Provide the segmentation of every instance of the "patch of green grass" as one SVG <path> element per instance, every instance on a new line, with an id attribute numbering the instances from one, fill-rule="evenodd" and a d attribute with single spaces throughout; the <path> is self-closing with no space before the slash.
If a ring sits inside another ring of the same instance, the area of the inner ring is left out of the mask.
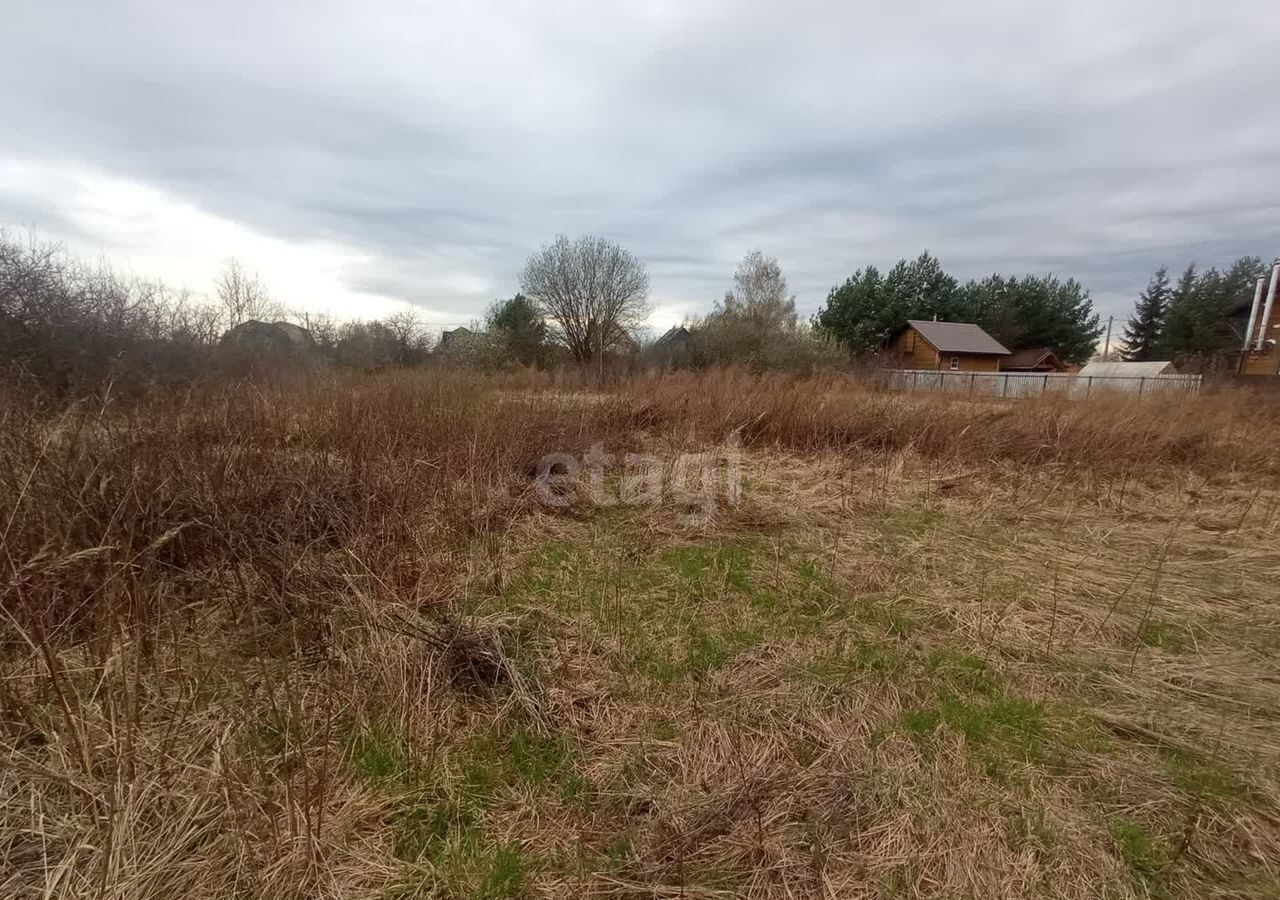
<path id="1" fill-rule="evenodd" d="M 901 639 L 907 638 L 916 627 L 915 623 L 908 617 L 899 612 L 889 611 L 883 617 L 882 622 L 886 632 L 890 636 Z"/>
<path id="2" fill-rule="evenodd" d="M 925 535 L 942 521 L 944 517 L 941 511 L 928 508 L 897 508 L 889 511 L 879 524 L 882 536 L 886 544 L 895 547 L 902 542 L 917 539 Z"/>
<path id="3" fill-rule="evenodd" d="M 777 594 L 769 590 L 758 590 L 753 592 L 749 599 L 750 608 L 761 615 L 768 618 L 776 618 L 782 611 L 782 601 Z"/>
<path id="4" fill-rule="evenodd" d="M 566 806 L 584 810 L 590 808 L 594 794 L 594 788 L 589 778 L 577 773 L 570 773 L 563 780 L 561 790 L 561 797 Z"/>
<path id="5" fill-rule="evenodd" d="M 1159 648 L 1171 653 L 1185 653 L 1196 646 L 1198 628 L 1185 624 L 1154 618 L 1146 621 L 1138 635 L 1141 642 L 1147 646 Z"/>
<path id="6" fill-rule="evenodd" d="M 1122 817 L 1114 817 L 1108 823 L 1110 834 L 1135 883 L 1151 897 L 1161 897 L 1164 893 L 1159 883 L 1159 877 L 1166 863 L 1165 855 L 1151 835 L 1138 824 Z"/>
<path id="7" fill-rule="evenodd" d="M 647 644 L 634 649 L 630 661 L 632 668 L 646 677 L 659 684 L 665 685 L 673 683 L 680 677 L 682 670 L 680 665 L 673 661 L 664 649 Z"/>
<path id="8" fill-rule="evenodd" d="M 428 867 L 426 875 L 416 874 L 413 880 L 396 888 L 389 895 L 397 900 L 446 897 L 473 900 L 501 900 L 523 896 L 530 861 L 519 844 L 498 845 L 488 842 L 480 828 L 469 828 L 462 831 L 447 832 L 443 839 L 437 841 L 433 836 L 430 851 L 416 860 L 415 865 Z"/>
<path id="9" fill-rule="evenodd" d="M 907 615 L 899 601 L 886 601 L 876 598 L 864 598 L 855 611 L 856 619 L 882 629 L 886 636 L 902 639 L 909 637 L 917 628 L 916 623 Z"/>
<path id="10" fill-rule="evenodd" d="M 813 558 L 808 558 L 799 563 L 795 568 L 794 575 L 796 590 L 794 592 L 804 595 L 815 595 L 828 598 L 834 598 L 841 597 L 844 593 L 840 584 L 823 570 L 819 561 Z"/>
<path id="11" fill-rule="evenodd" d="M 688 640 L 686 660 L 686 670 L 695 675 L 703 675 L 710 671 L 719 667 L 745 649 L 758 645 L 762 639 L 758 631 L 746 629 L 731 629 L 721 633 L 711 633 L 696 628 L 690 635 Z"/>
<path id="12" fill-rule="evenodd" d="M 479 841 L 479 828 L 476 811 L 468 804 L 456 799 L 434 801 L 427 793 L 408 799 L 392 818 L 393 850 L 396 857 L 406 862 L 433 861 L 438 860 L 450 838 L 470 845 Z"/>
<path id="13" fill-rule="evenodd" d="M 945 694 L 934 703 L 905 710 L 899 719 L 903 730 L 918 741 L 931 737 L 942 724 L 963 735 L 967 746 L 988 776 L 1002 782 L 1028 763 L 1059 770 L 1067 770 L 1073 750 L 1098 749 L 1098 730 L 1087 718 L 1066 705 L 1045 703 L 1006 694 L 995 688 L 991 693 L 967 695 Z"/>
<path id="14" fill-rule="evenodd" d="M 621 868 L 626 864 L 632 853 L 632 844 L 630 838 L 625 835 L 615 835 L 606 844 L 604 850 L 605 856 L 613 863 L 615 868 Z"/>
<path id="15" fill-rule="evenodd" d="M 558 778 L 568 767 L 573 751 L 572 746 L 565 737 L 558 735 L 549 737 L 518 729 L 511 736 L 508 742 L 507 749 L 511 772 L 522 782 L 533 785 L 540 785 Z"/>
<path id="16" fill-rule="evenodd" d="M 1044 734 L 1045 726 L 1045 707 L 1040 702 L 1005 696 L 997 696 L 974 704 L 948 698 L 941 705 L 941 717 L 948 725 L 958 730 L 971 742 L 982 743 L 998 740 L 1019 745 L 1031 745 Z"/>
<path id="17" fill-rule="evenodd" d="M 1246 794 L 1246 788 L 1227 767 L 1215 760 L 1202 758 L 1199 754 L 1177 749 L 1163 749 L 1159 751 L 1160 759 L 1174 784 L 1189 794 L 1223 800 L 1238 800 Z"/>
<path id="18" fill-rule="evenodd" d="M 985 662 L 976 656 L 949 648 L 942 648 L 929 654 L 925 662 L 925 670 L 936 685 L 936 689 L 945 694 L 967 694 L 992 695 L 1000 689 L 1001 679 Z"/>
<path id="19" fill-rule="evenodd" d="M 628 662 L 630 669 L 660 685 L 669 685 L 686 676 L 701 677 L 725 664 L 742 652 L 761 643 L 763 637 L 759 630 L 748 628 L 732 628 L 722 631 L 709 630 L 702 618 L 698 617 L 687 624 L 683 635 L 674 629 L 673 623 L 668 623 L 669 632 L 656 625 L 649 631 L 637 631 L 628 634 L 629 655 Z"/>
<path id="20" fill-rule="evenodd" d="M 942 722 L 941 713 L 935 709 L 925 708 L 905 709 L 900 716 L 904 729 L 911 735 L 917 738 L 921 738 L 931 735 Z"/>
<path id="21" fill-rule="evenodd" d="M 1050 704 L 1007 693 L 1002 676 L 979 657 L 947 646 L 911 660 L 919 677 L 917 691 L 924 703 L 901 714 L 902 730 L 918 740 L 932 735 L 942 724 L 963 735 L 967 746 L 972 749 L 989 776 L 1004 780 L 1019 764 L 1032 763 L 1053 768 L 1066 768 L 1070 750 L 1093 749 L 1098 727 L 1067 704 Z"/>
<path id="22" fill-rule="evenodd" d="M 379 720 L 371 720 L 361 725 L 353 732 L 348 741 L 346 759 L 353 772 L 363 780 L 373 783 L 405 782 L 409 780 L 412 767 L 412 757 L 402 735 L 389 723 Z"/>
<path id="23" fill-rule="evenodd" d="M 684 589 L 692 599 L 701 599 L 721 593 L 724 589 L 745 595 L 750 594 L 752 590 L 751 572 L 753 561 L 753 551 L 747 546 L 726 545 L 722 546 L 681 548 L 669 551 L 663 557 L 664 562 L 675 571 Z"/>
<path id="24" fill-rule="evenodd" d="M 521 605 L 545 605 L 571 612 L 598 607 L 613 589 L 626 587 L 630 579 L 630 571 L 620 561 L 610 559 L 610 566 L 601 566 L 601 560 L 588 547 L 571 542 L 555 541 L 542 546 L 525 560 L 521 569 L 511 579 L 499 600 L 504 606 Z"/>
<path id="25" fill-rule="evenodd" d="M 881 679 L 890 678 L 903 671 L 908 664 L 908 659 L 896 646 L 867 642 L 857 642 L 852 648 L 838 647 L 831 653 L 819 656 L 808 668 L 809 674 L 819 681 L 830 684 L 846 684 L 863 680 L 872 677 Z"/>
<path id="26" fill-rule="evenodd" d="M 838 582 L 823 571 L 818 560 L 808 557 L 790 569 L 780 568 L 771 573 L 767 584 L 756 587 L 750 594 L 750 609 L 760 617 L 761 623 L 781 631 L 782 635 L 813 634 L 849 617 L 850 607 L 848 594 Z"/>
<path id="27" fill-rule="evenodd" d="M 484 829 L 482 804 L 475 797 L 464 792 L 454 796 L 442 795 L 436 791 L 423 791 L 406 797 L 389 822 L 395 857 L 414 866 L 415 877 L 395 890 L 392 895 L 399 898 L 418 897 L 462 897 L 489 900 L 522 896 L 529 863 L 519 844 L 496 844 L 489 839 Z"/>
<path id="28" fill-rule="evenodd" d="M 461 796 L 469 802 L 485 806 L 490 804 L 504 791 L 515 785 L 542 787 L 560 783 L 572 773 L 574 746 L 565 735 L 546 735 L 520 728 L 508 731 L 495 731 L 473 739 L 467 748 L 462 764 Z"/>
<path id="29" fill-rule="evenodd" d="M 521 848 L 518 844 L 510 844 L 497 849 L 489 861 L 488 869 L 479 888 L 472 896 L 476 900 L 500 900 L 500 898 L 514 898 L 522 895 L 524 880 L 524 863 Z"/>
<path id="30" fill-rule="evenodd" d="M 468 802 L 485 805 L 491 802 L 498 790 L 505 782 L 499 759 L 486 748 L 481 749 L 473 747 L 463 765 L 461 791 L 463 796 Z"/>

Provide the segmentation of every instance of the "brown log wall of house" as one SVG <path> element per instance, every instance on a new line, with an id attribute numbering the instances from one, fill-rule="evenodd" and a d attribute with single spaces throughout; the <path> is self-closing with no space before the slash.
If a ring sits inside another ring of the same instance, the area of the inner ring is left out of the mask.
<path id="1" fill-rule="evenodd" d="M 939 365 L 939 358 L 937 352 L 922 338 L 917 334 L 913 328 L 908 327 L 895 341 L 893 345 L 893 351 L 902 359 L 904 368 L 913 369 L 936 369 Z"/>
<path id="2" fill-rule="evenodd" d="M 1277 370 L 1280 365 L 1280 355 L 1275 346 L 1269 346 L 1264 351 L 1258 352 L 1253 350 L 1247 351 L 1242 369 L 1240 374 L 1254 376 L 1271 376 L 1277 374 Z"/>
<path id="3" fill-rule="evenodd" d="M 959 354 L 960 371 L 970 371 L 993 372 L 998 371 L 1001 357 L 993 355 Z M 943 369 L 949 369 L 949 356 L 944 355 Z"/>
<path id="4" fill-rule="evenodd" d="M 1249 337 L 1249 350 L 1247 350 L 1240 371 L 1242 375 L 1274 376 L 1280 369 L 1280 320 L 1280 314 L 1273 313 L 1271 322 L 1259 322 Z M 1260 335 L 1266 335 L 1268 341 L 1275 341 L 1275 343 L 1265 343 L 1265 350 L 1259 351 L 1252 349 Z"/>
<path id="5" fill-rule="evenodd" d="M 950 354 L 940 354 L 912 328 L 909 327 L 893 341 L 892 350 L 902 361 L 902 367 L 907 369 L 950 370 Z M 970 354 L 954 354 L 959 356 L 959 371 L 998 371 L 1001 357 L 996 355 Z"/>

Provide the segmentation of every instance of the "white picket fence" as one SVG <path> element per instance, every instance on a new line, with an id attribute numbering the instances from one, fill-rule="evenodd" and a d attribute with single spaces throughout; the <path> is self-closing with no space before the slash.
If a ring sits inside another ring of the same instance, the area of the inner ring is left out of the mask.
<path id="1" fill-rule="evenodd" d="M 966 372 L 943 370 L 907 370 L 883 370 L 887 387 L 898 390 L 932 390 L 992 397 L 1020 398 L 1058 392 L 1074 397 L 1084 397 L 1103 392 L 1118 392 L 1142 396 L 1169 393 L 1197 394 L 1201 386 L 1201 375 L 1174 374 L 1142 377 L 1084 376 L 1073 373 Z"/>

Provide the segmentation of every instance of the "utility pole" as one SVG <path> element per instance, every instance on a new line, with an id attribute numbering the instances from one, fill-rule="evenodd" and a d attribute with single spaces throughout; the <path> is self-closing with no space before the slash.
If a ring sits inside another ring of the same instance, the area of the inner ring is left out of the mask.
<path id="1" fill-rule="evenodd" d="M 1105 361 L 1109 361 L 1109 352 L 1114 316 L 1109 316 L 1105 342 L 1104 351 L 1102 358 Z"/>

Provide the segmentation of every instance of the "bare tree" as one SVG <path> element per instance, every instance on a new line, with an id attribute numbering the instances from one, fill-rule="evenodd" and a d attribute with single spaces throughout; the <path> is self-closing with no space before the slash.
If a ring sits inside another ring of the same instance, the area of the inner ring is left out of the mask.
<path id="1" fill-rule="evenodd" d="M 184 289 L 177 294 L 169 321 L 169 326 L 173 339 L 203 347 L 214 347 L 223 332 L 223 322 L 222 311 L 215 306 L 203 300 L 194 299 L 190 293 Z"/>
<path id="2" fill-rule="evenodd" d="M 803 371 L 838 362 L 841 356 L 837 347 L 800 323 L 796 312 L 794 295 L 789 294 L 786 280 L 776 259 L 755 251 L 742 259 L 734 275 L 734 286 L 712 312 L 692 328 L 692 358 L 704 364 L 742 366 L 753 370 L 784 369 Z"/>
<path id="3" fill-rule="evenodd" d="M 382 323 L 391 335 L 397 347 L 397 362 L 401 365 L 412 365 L 422 361 L 430 347 L 430 339 L 416 313 L 410 310 L 405 310 L 383 318 Z"/>
<path id="4" fill-rule="evenodd" d="M 327 313 L 313 313 L 306 310 L 294 310 L 289 314 L 292 321 L 309 332 L 318 347 L 327 352 L 332 352 L 336 346 L 339 339 L 339 332 L 340 324 L 334 317 Z"/>
<path id="5" fill-rule="evenodd" d="M 271 298 L 266 287 L 256 273 L 249 273 L 238 259 L 229 257 L 215 283 L 216 296 L 223 307 L 230 328 L 249 320 L 278 318 L 281 313 L 280 308 Z"/>
<path id="6" fill-rule="evenodd" d="M 790 330 L 797 326 L 797 317 L 794 295 L 789 295 L 787 282 L 775 257 L 765 257 L 758 249 L 744 257 L 735 271 L 734 288 L 726 293 L 723 302 L 718 304 L 712 315 L 741 320 L 767 331 Z"/>
<path id="7" fill-rule="evenodd" d="M 562 234 L 527 260 L 520 281 L 522 291 L 535 302 L 541 314 L 555 323 L 557 334 L 579 363 L 589 362 L 603 351 L 623 345 L 628 339 L 628 331 L 642 324 L 649 311 L 647 300 L 649 280 L 644 264 L 621 246 L 602 237 L 588 236 L 574 241 Z"/>

